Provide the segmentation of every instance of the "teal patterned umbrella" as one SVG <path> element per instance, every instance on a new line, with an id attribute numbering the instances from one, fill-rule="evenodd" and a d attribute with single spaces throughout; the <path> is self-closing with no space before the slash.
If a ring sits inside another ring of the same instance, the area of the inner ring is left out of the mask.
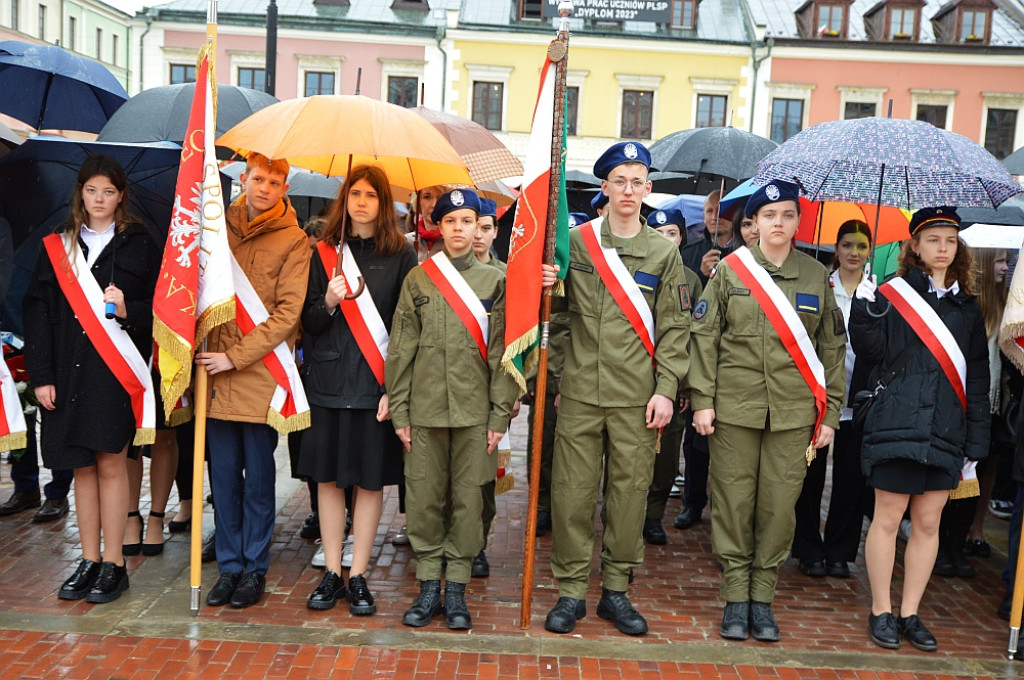
<path id="1" fill-rule="evenodd" d="M 813 201 L 840 201 L 882 204 L 911 210 L 940 205 L 981 208 L 994 208 L 1023 189 L 987 150 L 968 138 L 921 121 L 872 117 L 821 123 L 800 132 L 761 160 L 754 182 L 762 185 L 773 179 L 791 180 L 799 184 L 803 195 Z"/>

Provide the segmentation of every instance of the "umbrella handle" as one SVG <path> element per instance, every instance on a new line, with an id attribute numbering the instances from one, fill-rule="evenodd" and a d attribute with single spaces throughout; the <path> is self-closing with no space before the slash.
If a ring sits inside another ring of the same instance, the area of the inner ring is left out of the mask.
<path id="1" fill-rule="evenodd" d="M 359 297 L 363 292 L 365 288 L 364 280 L 362 276 L 359 276 L 357 280 L 358 280 L 358 285 L 357 290 L 353 293 L 347 293 L 343 298 L 349 300 Z"/>

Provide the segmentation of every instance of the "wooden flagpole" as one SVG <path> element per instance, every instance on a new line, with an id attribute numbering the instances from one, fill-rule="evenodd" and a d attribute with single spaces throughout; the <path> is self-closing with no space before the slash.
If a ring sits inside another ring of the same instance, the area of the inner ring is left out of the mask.
<path id="1" fill-rule="evenodd" d="M 530 625 L 535 556 L 537 513 L 543 442 L 543 430 L 547 383 L 549 331 L 551 308 L 551 288 L 542 292 L 540 315 L 540 341 L 535 389 L 533 425 L 530 444 L 532 453 L 530 462 L 528 508 L 525 536 L 523 581 L 522 585 L 520 623 L 521 629 L 526 630 Z M 552 125 L 551 167 L 543 262 L 548 265 L 554 264 L 563 150 L 567 64 L 569 37 L 568 21 L 573 9 L 571 0 L 562 0 L 558 7 L 561 20 L 557 38 L 550 43 L 547 56 L 555 65 L 554 111 Z"/>

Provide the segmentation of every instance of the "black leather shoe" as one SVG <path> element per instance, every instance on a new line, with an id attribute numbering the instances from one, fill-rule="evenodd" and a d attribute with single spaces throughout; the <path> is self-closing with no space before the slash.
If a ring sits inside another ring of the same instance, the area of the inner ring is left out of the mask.
<path id="1" fill-rule="evenodd" d="M 723 612 L 723 616 L 719 632 L 721 637 L 728 639 L 739 640 L 745 640 L 748 638 L 749 624 L 749 603 L 745 602 L 727 602 Z"/>
<path id="2" fill-rule="evenodd" d="M 824 577 L 827 573 L 826 564 L 821 560 L 816 560 L 800 559 L 799 564 L 799 568 L 802 574 L 813 577 Z"/>
<path id="3" fill-rule="evenodd" d="M 365 577 L 361 574 L 350 577 L 347 595 L 350 613 L 357 616 L 365 616 L 375 614 L 377 610 L 372 594 L 368 587 Z"/>
<path id="4" fill-rule="evenodd" d="M 315 610 L 327 610 L 333 608 L 338 600 L 344 598 L 347 593 L 343 579 L 336 573 L 327 569 L 319 585 L 307 599 L 307 608 Z"/>
<path id="5" fill-rule="evenodd" d="M 39 510 L 34 515 L 32 521 L 35 523 L 43 523 L 57 520 L 65 516 L 69 513 L 69 503 L 66 497 L 57 499 L 46 499 Z"/>
<path id="6" fill-rule="evenodd" d="M 130 587 L 125 564 L 117 566 L 112 562 L 102 562 L 99 574 L 93 586 L 89 591 L 85 601 L 92 603 L 107 603 L 118 599 L 122 593 Z"/>
<path id="7" fill-rule="evenodd" d="M 246 608 L 254 605 L 258 603 L 265 589 L 265 577 L 261 574 L 251 572 L 244 575 L 238 585 L 230 599 L 230 605 L 234 608 Z"/>
<path id="8" fill-rule="evenodd" d="M 775 620 L 769 603 L 760 602 L 751 600 L 750 605 L 750 634 L 754 639 L 764 642 L 771 642 L 778 641 L 781 636 L 780 630 Z"/>
<path id="9" fill-rule="evenodd" d="M 475 578 L 482 578 L 489 577 L 490 573 L 490 567 L 484 551 L 482 549 L 473 559 L 471 567 L 471 576 Z"/>
<path id="10" fill-rule="evenodd" d="M 932 652 L 937 650 L 938 646 L 934 635 L 926 628 L 917 615 L 912 615 L 905 618 L 901 617 L 897 617 L 896 623 L 900 633 L 909 641 L 912 646 L 922 651 Z"/>
<path id="11" fill-rule="evenodd" d="M 601 618 L 611 621 L 620 632 L 629 635 L 640 635 L 648 632 L 648 627 L 644 618 L 631 604 L 625 592 L 608 590 L 602 587 L 602 596 L 597 606 L 597 615 Z"/>
<path id="12" fill-rule="evenodd" d="M 0 516 L 11 515 L 29 509 L 40 507 L 41 503 L 40 493 L 37 489 L 35 492 L 29 492 L 25 493 L 17 492 L 13 493 L 9 499 L 0 505 Z"/>
<path id="13" fill-rule="evenodd" d="M 663 545 L 667 544 L 667 536 L 660 520 L 651 518 L 644 520 L 643 531 L 643 538 L 648 544 L 657 545 Z"/>
<path id="14" fill-rule="evenodd" d="M 202 563 L 207 563 L 216 561 L 215 531 L 213 531 L 202 545 L 201 558 Z"/>
<path id="15" fill-rule="evenodd" d="M 673 524 L 677 529 L 687 530 L 700 521 L 700 512 L 687 506 L 675 517 Z"/>
<path id="16" fill-rule="evenodd" d="M 839 578 L 849 578 L 851 575 L 851 571 L 847 562 L 842 560 L 838 561 L 828 560 L 826 562 L 827 572 L 829 576 Z"/>
<path id="17" fill-rule="evenodd" d="M 299 533 L 299 536 L 304 539 L 317 539 L 321 537 L 318 513 L 310 513 L 304 520 Z"/>
<path id="18" fill-rule="evenodd" d="M 950 552 L 950 558 L 957 576 L 963 578 L 973 578 L 976 574 L 975 568 L 961 551 L 955 550 Z"/>
<path id="19" fill-rule="evenodd" d="M 136 556 L 140 554 L 142 549 L 142 543 L 144 532 L 144 527 L 140 512 L 136 510 L 128 513 L 128 522 L 134 522 L 133 518 L 138 518 L 139 530 L 139 538 L 138 542 L 129 544 L 127 543 L 123 544 L 122 549 L 123 556 Z"/>
<path id="20" fill-rule="evenodd" d="M 544 625 L 545 629 L 551 632 L 563 634 L 573 632 L 576 622 L 586 616 L 586 605 L 585 600 L 579 600 L 567 597 L 560 597 L 553 608 L 547 614 Z"/>
<path id="21" fill-rule="evenodd" d="M 77 600 L 86 597 L 93 586 L 99 574 L 101 567 L 100 563 L 82 558 L 74 574 L 64 582 L 58 592 L 58 598 L 65 600 Z"/>
<path id="22" fill-rule="evenodd" d="M 217 582 L 208 594 L 207 603 L 210 606 L 222 606 L 229 603 L 241 579 L 241 574 L 235 573 L 221 573 Z"/>
<path id="23" fill-rule="evenodd" d="M 890 612 L 886 612 L 880 615 L 869 614 L 869 634 L 873 642 L 879 646 L 888 649 L 900 649 L 900 634 L 895 617 Z"/>
<path id="24" fill-rule="evenodd" d="M 957 575 L 957 571 L 948 552 L 943 547 L 939 548 L 933 568 L 933 574 L 945 577 L 953 577 Z"/>
<path id="25" fill-rule="evenodd" d="M 445 588 L 444 605 L 446 625 L 450 630 L 467 630 L 472 628 L 472 622 L 465 599 L 465 584 L 448 581 Z"/>
<path id="26" fill-rule="evenodd" d="M 543 536 L 551 531 L 552 523 L 551 513 L 547 510 L 538 510 L 537 516 L 536 531 L 536 536 Z"/>
<path id="27" fill-rule="evenodd" d="M 420 581 L 420 595 L 410 609 L 406 611 L 403 617 L 403 623 L 408 626 L 419 627 L 428 625 L 432 618 L 442 613 L 443 605 L 441 598 L 439 580 Z"/>

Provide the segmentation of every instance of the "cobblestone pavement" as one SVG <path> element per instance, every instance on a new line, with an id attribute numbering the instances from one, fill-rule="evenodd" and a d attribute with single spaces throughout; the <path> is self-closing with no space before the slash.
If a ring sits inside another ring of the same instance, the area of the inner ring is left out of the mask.
<path id="1" fill-rule="evenodd" d="M 1020 677 L 1024 664 L 1005 661 L 1007 626 L 994 615 L 1004 588 L 998 574 L 1005 559 L 1006 523 L 990 517 L 985 530 L 995 552 L 990 559 L 972 559 L 979 572 L 975 579 L 933 579 L 920 613 L 941 643 L 938 653 L 928 654 L 909 647 L 891 653 L 872 645 L 866 634 L 869 593 L 861 557 L 850 579 L 814 579 L 801 575 L 792 560 L 783 568 L 775 610 L 783 635 L 777 644 L 725 642 L 716 634 L 723 602 L 719 598 L 720 572 L 710 550 L 708 518 L 685 533 L 670 527 L 680 501 L 671 500 L 666 517 L 669 545 L 648 548 L 629 595 L 648 621 L 651 633 L 638 639 L 624 636 L 593 613 L 600 595 L 599 562 L 595 554 L 587 616 L 572 635 L 560 636 L 543 631 L 543 616 L 558 597 L 548 564 L 550 536 L 538 539 L 535 593 L 529 630 L 519 627 L 519 606 L 526 502 L 525 415 L 513 423 L 512 442 L 516 490 L 498 497 L 498 515 L 487 546 L 491 577 L 473 580 L 466 592 L 474 626 L 471 632 L 448 632 L 441 618 L 417 631 L 403 626 L 400 617 L 418 593 L 412 548 L 392 545 L 389 539 L 403 523 L 395 489 L 388 489 L 368 575 L 380 611 L 373 617 L 352 617 L 343 604 L 324 613 L 307 610 L 305 600 L 323 573 L 308 566 L 316 545 L 297 536 L 310 505 L 304 485 L 291 479 L 284 445 L 278 448 L 278 511 L 265 597 L 257 606 L 243 610 L 204 607 L 195 618 L 188 612 L 188 534 L 173 535 L 160 557 L 127 557 L 132 588 L 118 601 L 105 605 L 60 601 L 54 594 L 80 557 L 74 513 L 55 524 L 31 524 L 31 512 L 0 518 L 0 678 L 309 678 L 328 677 L 383 678 L 743 678 L 861 678 Z M 203 596 L 216 580 L 216 566 L 204 565 Z M 0 499 L 11 493 L 8 470 L 1 470 Z M 212 514 L 207 508 L 203 526 L 212 528 Z M 897 570 L 893 591 L 898 593 L 902 574 Z"/>

